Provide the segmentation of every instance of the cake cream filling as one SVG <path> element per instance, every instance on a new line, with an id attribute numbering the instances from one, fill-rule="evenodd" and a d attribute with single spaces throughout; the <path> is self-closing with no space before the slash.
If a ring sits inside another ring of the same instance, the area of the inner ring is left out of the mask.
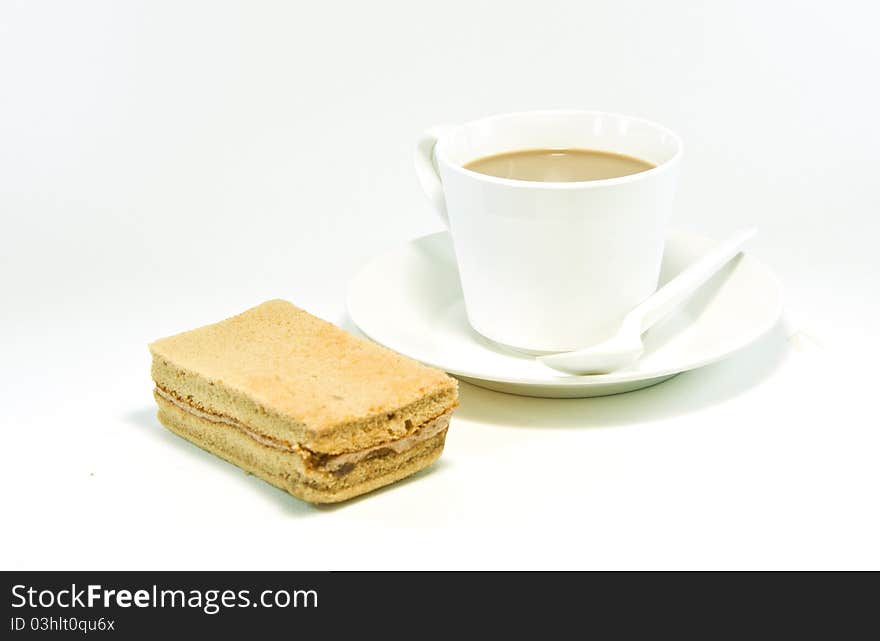
<path id="1" fill-rule="evenodd" d="M 308 461 L 327 471 L 337 471 L 344 467 L 353 465 L 378 451 L 388 449 L 400 454 L 433 437 L 447 429 L 452 411 L 451 409 L 419 426 L 410 434 L 401 438 L 385 442 L 360 450 L 336 454 L 326 454 L 312 451 L 307 448 L 260 433 L 245 425 L 236 419 L 226 416 L 207 412 L 186 402 L 157 386 L 155 392 L 158 396 L 187 413 L 210 422 L 232 426 L 262 445 L 283 451 L 297 453 Z"/>

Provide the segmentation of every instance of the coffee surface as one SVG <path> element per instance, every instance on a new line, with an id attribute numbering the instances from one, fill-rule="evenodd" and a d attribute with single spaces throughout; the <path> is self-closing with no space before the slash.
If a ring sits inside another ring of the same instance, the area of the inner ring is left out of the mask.
<path id="1" fill-rule="evenodd" d="M 530 149 L 506 152 L 477 159 L 464 165 L 465 169 L 496 177 L 529 181 L 552 182 L 569 182 L 598 180 L 619 177 L 638 173 L 656 167 L 653 163 L 630 156 L 607 151 L 571 148 L 559 149 Z"/>

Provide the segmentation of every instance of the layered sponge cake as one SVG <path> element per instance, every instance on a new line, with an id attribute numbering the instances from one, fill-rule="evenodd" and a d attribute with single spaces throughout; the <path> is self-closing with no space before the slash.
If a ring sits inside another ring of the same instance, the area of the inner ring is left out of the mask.
<path id="1" fill-rule="evenodd" d="M 158 340 L 150 345 L 159 420 L 165 427 L 199 446 L 303 500 L 320 504 L 342 501 L 396 481 L 431 465 L 442 453 L 451 413 L 458 403 L 457 382 L 444 373 L 352 335 L 282 300 L 272 300 L 219 323 Z"/>

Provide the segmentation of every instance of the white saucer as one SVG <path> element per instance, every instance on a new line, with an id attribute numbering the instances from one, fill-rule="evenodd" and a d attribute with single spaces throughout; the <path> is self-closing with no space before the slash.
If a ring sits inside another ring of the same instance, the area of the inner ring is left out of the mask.
<path id="1" fill-rule="evenodd" d="M 702 289 L 685 307 L 645 335 L 645 354 L 633 367 L 606 375 L 574 376 L 554 371 L 530 357 L 494 345 L 473 331 L 467 322 L 451 240 L 445 231 L 414 240 L 369 262 L 351 282 L 347 302 L 348 313 L 355 324 L 369 339 L 481 387 L 521 395 L 560 398 L 590 397 L 627 392 L 659 383 L 681 372 L 697 368 L 726 357 L 758 339 L 775 325 L 781 314 L 783 298 L 777 281 L 769 270 L 748 254 L 738 257 Z M 661 285 L 714 245 L 712 240 L 686 233 L 673 233 L 668 237 L 661 276 Z"/>

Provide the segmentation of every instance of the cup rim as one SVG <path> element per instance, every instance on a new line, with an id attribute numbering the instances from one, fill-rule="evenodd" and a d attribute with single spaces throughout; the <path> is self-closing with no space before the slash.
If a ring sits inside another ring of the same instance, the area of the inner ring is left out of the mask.
<path id="1" fill-rule="evenodd" d="M 549 109 L 499 113 L 470 121 L 451 128 L 450 132 L 443 135 L 435 146 L 434 156 L 455 172 L 468 177 L 486 182 L 513 187 L 537 189 L 577 189 L 594 188 L 624 184 L 655 176 L 668 171 L 678 162 L 683 154 L 683 142 L 677 134 L 668 128 L 648 119 L 615 112 L 596 110 L 566 109 Z M 445 153 L 445 148 L 451 132 L 459 130 L 462 126 L 515 116 L 544 115 L 570 115 L 572 114 L 616 117 L 638 122 L 653 127 L 674 141 L 676 150 L 672 157 L 650 169 L 632 174 L 611 178 L 582 181 L 532 181 L 491 176 L 467 169 L 461 165 L 450 161 Z"/>

